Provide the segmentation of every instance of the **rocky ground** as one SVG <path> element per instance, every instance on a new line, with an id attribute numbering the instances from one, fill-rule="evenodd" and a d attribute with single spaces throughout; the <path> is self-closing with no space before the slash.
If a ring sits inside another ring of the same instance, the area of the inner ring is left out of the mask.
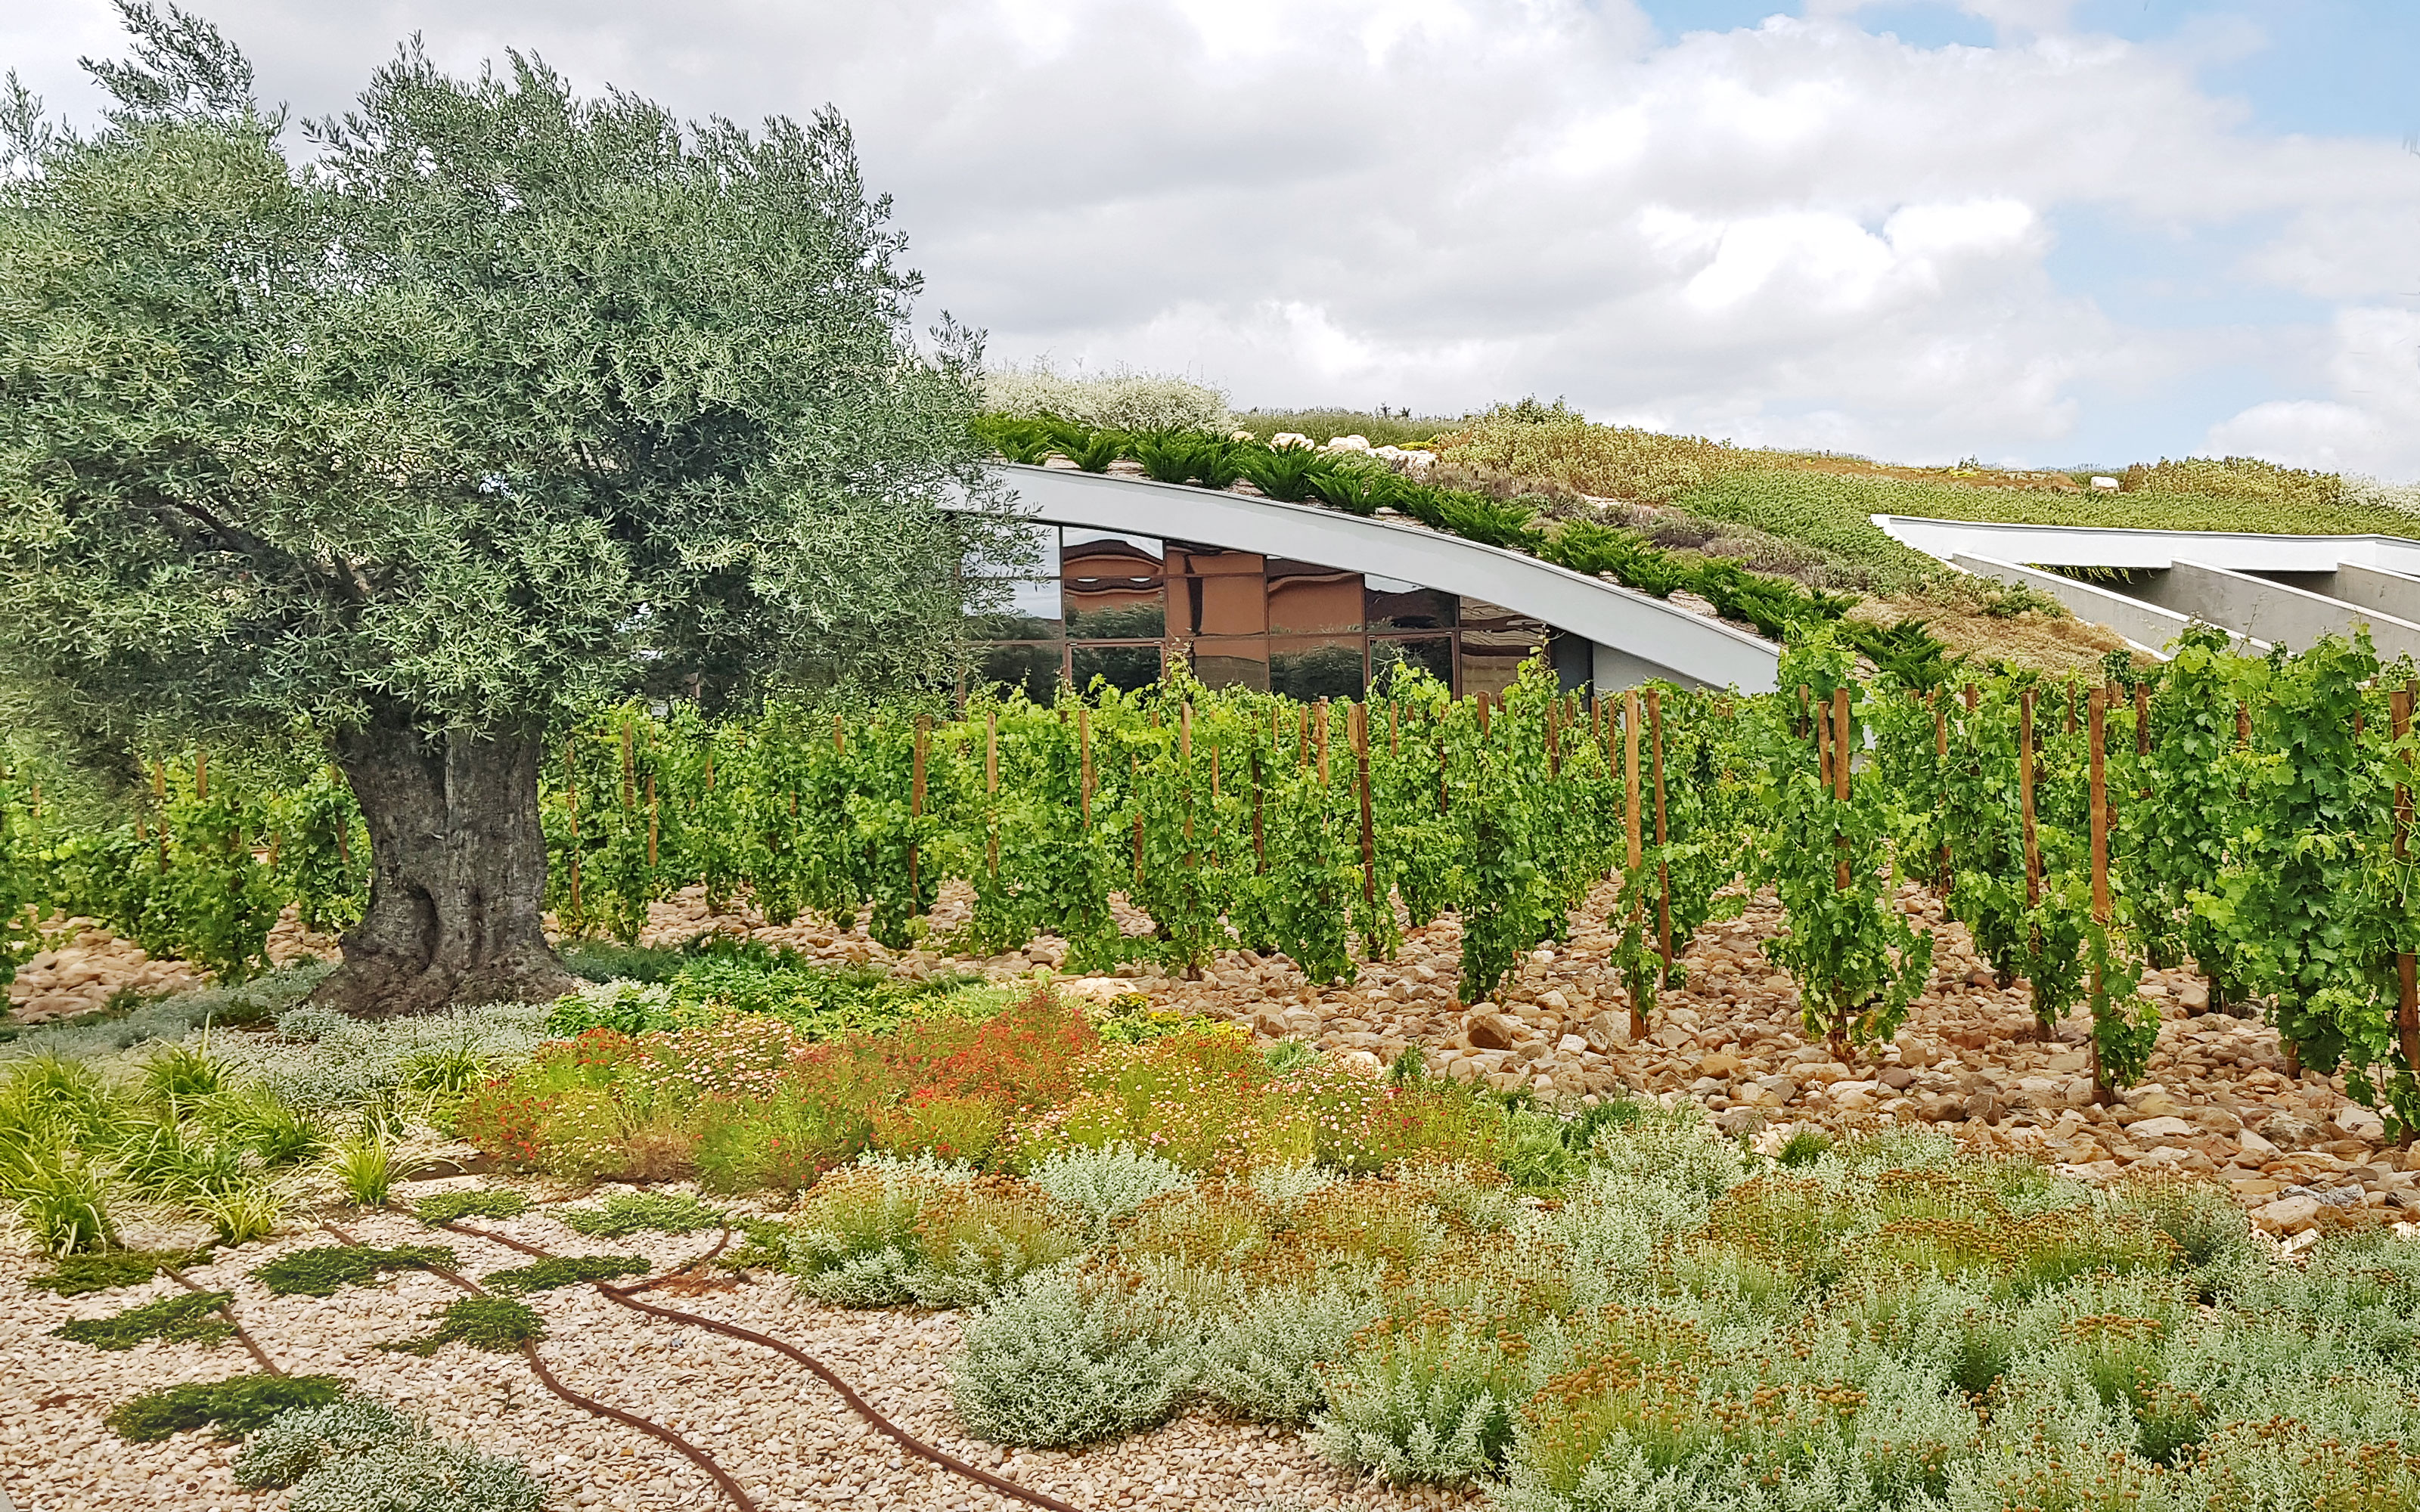
<path id="1" fill-rule="evenodd" d="M 2211 1012 L 2206 984 L 2190 969 L 2147 973 L 2142 990 L 2159 1003 L 2164 1022 L 2146 1081 L 2105 1108 L 2092 1099 L 2087 1019 L 2069 1018 L 2049 1043 L 2036 1041 L 2025 983 L 1999 988 L 1965 932 L 1926 889 L 1905 887 L 1900 905 L 1934 933 L 1934 974 L 1894 1044 L 1848 1065 L 1802 1035 L 1797 991 L 1759 949 L 1781 925 L 1771 896 L 1748 900 L 1739 918 L 1705 926 L 1682 955 L 1686 981 L 1666 992 L 1644 1039 L 1632 1040 L 1626 994 L 1607 969 L 1609 887 L 1575 914 L 1568 943 L 1533 952 L 1493 1001 L 1463 1005 L 1455 997 L 1459 932 L 1450 918 L 1409 933 L 1395 960 L 1365 964 L 1351 986 L 1313 990 L 1286 960 L 1228 951 L 1192 980 L 1137 966 L 1116 979 L 1067 979 L 1068 987 L 1096 995 L 1139 990 L 1159 1007 L 1249 1023 L 1263 1039 L 1295 1036 L 1382 1064 L 1414 1044 L 1449 1075 L 1588 1097 L 1618 1089 L 1699 1101 L 1730 1132 L 1807 1125 L 1837 1132 L 1886 1123 L 1936 1125 L 1976 1149 L 2031 1156 L 2087 1180 L 2104 1180 L 2136 1165 L 2169 1166 L 2225 1180 L 2265 1229 L 2285 1236 L 2312 1229 L 2321 1207 L 2371 1207 L 2420 1220 L 2420 1147 L 2399 1150 L 2384 1140 L 2381 1119 L 2346 1096 L 2339 1077 L 2288 1077 L 2277 1033 L 2260 1021 Z M 811 921 L 772 928 L 751 913 L 712 915 L 696 891 L 656 906 L 645 938 L 672 944 L 707 929 L 737 931 L 829 957 L 886 958 L 880 945 Z M 969 962 L 999 974 L 1059 966 L 1064 945 L 1047 936 L 1023 954 Z M 969 900 L 952 891 L 935 911 L 931 939 L 946 940 Z M 911 969 L 938 968 L 954 958 L 917 949 L 902 960 Z"/>
<path id="2" fill-rule="evenodd" d="M 1078 1452 L 1007 1450 L 968 1439 L 950 1408 L 944 1365 L 958 1344 L 955 1315 L 838 1310 L 798 1299 L 783 1277 L 749 1274 L 699 1288 L 671 1287 L 646 1300 L 770 1334 L 821 1359 L 901 1427 L 948 1453 L 1084 1508 L 1200 1508 L 1232 1512 L 1439 1507 L 1466 1498 L 1365 1488 L 1317 1458 L 1295 1433 L 1188 1415 L 1149 1433 Z M 200 1288 L 233 1292 L 235 1316 L 282 1370 L 336 1375 L 427 1419 L 437 1435 L 522 1458 L 555 1484 L 558 1506 L 624 1512 L 729 1504 L 696 1466 L 655 1440 L 571 1406 L 541 1388 L 521 1357 L 452 1345 L 427 1360 L 375 1348 L 427 1332 L 427 1315 L 462 1293 L 434 1273 L 407 1273 L 324 1299 L 271 1296 L 249 1273 L 280 1253 L 334 1242 L 316 1228 L 231 1251 L 186 1273 Z M 769 1512 L 830 1507 L 1002 1512 L 1024 1504 L 933 1467 L 880 1436 L 804 1369 L 763 1348 L 637 1314 L 577 1286 L 526 1297 L 549 1321 L 541 1357 L 567 1388 L 665 1425 L 708 1453 Z M 0 1489 L 20 1512 L 105 1512 L 154 1506 L 197 1511 L 277 1506 L 283 1493 L 241 1490 L 231 1478 L 236 1449 L 196 1430 L 153 1444 L 124 1444 L 102 1426 L 102 1413 L 124 1399 L 184 1381 L 219 1380 L 252 1367 L 240 1344 L 158 1344 L 110 1353 L 48 1337 L 70 1318 L 108 1316 L 178 1290 L 172 1282 L 64 1300 L 23 1284 L 37 1267 L 0 1261 Z M 716 1234 L 584 1240 L 538 1210 L 516 1220 L 473 1222 L 560 1254 L 643 1254 L 667 1271 L 707 1249 Z M 497 1242 L 428 1230 L 400 1213 L 340 1219 L 347 1233 L 367 1244 L 447 1243 L 469 1277 L 529 1262 Z M 399 1189 L 407 1198 L 471 1182 L 454 1178 Z"/>
<path id="3" fill-rule="evenodd" d="M 6 990 L 10 1024 L 42 1024 L 108 1009 L 119 994 L 156 996 L 203 984 L 208 974 L 185 962 L 153 957 L 131 940 L 120 938 L 90 918 L 53 918 L 39 926 L 47 947 L 21 964 Z M 271 962 L 282 965 L 309 954 L 334 958 L 337 948 L 334 938 L 303 929 L 290 906 L 272 929 L 267 944 Z"/>

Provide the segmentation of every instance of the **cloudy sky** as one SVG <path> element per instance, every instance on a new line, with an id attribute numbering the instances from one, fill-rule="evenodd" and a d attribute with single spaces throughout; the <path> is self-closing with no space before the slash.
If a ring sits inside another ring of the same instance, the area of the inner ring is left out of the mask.
<path id="1" fill-rule="evenodd" d="M 257 64 L 265 95 L 309 116 L 338 109 L 400 38 L 418 30 L 441 62 L 468 70 L 510 46 L 537 51 L 585 87 L 618 83 L 696 115 L 803 114 L 829 101 L 853 121 L 871 182 L 894 195 L 929 301 L 988 331 L 994 359 L 1179 371 L 1225 388 L 1237 407 L 1342 404 L 1453 413 L 1506 397 L 1563 395 L 1594 418 L 1907 460 L 2054 465 L 2232 452 L 2412 480 L 2420 472 L 2420 8 L 2398 0 L 200 0 Z M 120 47 L 104 0 L 0 7 L 0 58 L 71 118 L 93 108 L 73 59 Z"/>

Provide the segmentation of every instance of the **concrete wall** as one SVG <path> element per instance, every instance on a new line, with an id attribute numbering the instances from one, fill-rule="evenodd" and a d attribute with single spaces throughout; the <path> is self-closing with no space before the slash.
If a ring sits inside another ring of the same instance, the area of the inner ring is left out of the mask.
<path id="1" fill-rule="evenodd" d="M 2366 624 L 2378 651 L 2388 657 L 2406 651 L 2420 656 L 2420 624 L 2353 607 L 2336 599 L 2206 563 L 2180 560 L 2165 571 L 2153 573 L 2123 588 L 2126 594 L 2252 636 L 2301 649 L 2329 633 L 2350 635 L 2357 624 Z"/>
<path id="2" fill-rule="evenodd" d="M 2180 558 L 2242 572 L 2332 572 L 2345 563 L 2420 577 L 2420 540 L 2381 535 L 2318 536 L 2069 526 L 2013 525 L 1875 515 L 1871 522 L 1903 544 L 1946 562 L 1958 552 L 2042 566 L 2166 568 Z"/>
<path id="3" fill-rule="evenodd" d="M 2420 622 L 2420 577 L 2351 563 L 2340 567 L 2327 587 L 2318 590 L 2356 609 L 2385 614 L 2408 621 Z"/>
<path id="4" fill-rule="evenodd" d="M 2008 562 L 1959 552 L 1950 558 L 1951 564 L 1970 573 L 2037 589 L 2058 600 L 2080 619 L 2108 626 L 2137 648 L 2164 657 L 2169 643 L 2192 622 L 2192 616 L 2104 587 Z M 2259 652 L 2267 649 L 2266 643 L 2239 635 L 2239 644 Z"/>

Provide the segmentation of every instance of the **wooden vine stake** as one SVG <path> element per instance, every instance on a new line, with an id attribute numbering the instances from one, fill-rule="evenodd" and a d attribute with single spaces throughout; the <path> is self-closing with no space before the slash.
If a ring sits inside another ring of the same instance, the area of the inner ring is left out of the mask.
<path id="1" fill-rule="evenodd" d="M 985 764 L 985 789 L 992 811 L 988 817 L 986 842 L 987 869 L 995 882 L 999 872 L 999 830 L 997 806 L 1000 780 L 999 761 L 998 714 L 995 708 L 987 713 Z"/>
<path id="2" fill-rule="evenodd" d="M 1365 903 L 1373 908 L 1376 904 L 1374 859 L 1374 832 L 1371 785 L 1370 746 L 1366 704 L 1355 704 L 1351 726 L 1357 763 L 1357 780 L 1360 826 L 1360 845 L 1364 881 Z"/>
<path id="3" fill-rule="evenodd" d="M 1185 803 L 1183 831 L 1187 849 L 1187 865 L 1192 865 L 1191 848 L 1194 835 L 1190 778 L 1193 712 L 1189 700 L 1181 704 L 1179 734 L 1180 779 L 1184 786 Z"/>
<path id="4" fill-rule="evenodd" d="M 2088 696 L 2089 792 L 2091 907 L 2095 926 L 2105 932 L 2113 920 L 2109 872 L 2109 823 L 2104 756 L 2107 699 L 2104 690 L 2095 688 Z M 2096 1101 L 2104 1106 L 2112 1101 L 2113 1090 L 2101 1057 L 2099 1036 L 2092 1041 L 2091 1059 Z M 2088 989 L 2097 1003 L 2103 990 L 2102 969 L 2096 962 Z"/>
<path id="5" fill-rule="evenodd" d="M 2019 718 L 2019 779 L 2023 849 L 2028 908 L 2040 903 L 2041 870 L 2037 828 L 2035 738 L 2034 732 L 2035 691 L 2029 687 L 2021 694 Z"/>
<path id="6" fill-rule="evenodd" d="M 1947 769 L 1949 750 L 1947 707 L 1936 687 L 1926 695 L 1934 716 L 1936 760 L 1941 784 L 1939 810 L 1945 819 L 1943 837 L 1937 849 L 1936 878 L 1945 893 L 1953 880 L 1953 859 L 1951 847 L 1947 841 L 1946 822 L 1948 788 Z"/>
<path id="7" fill-rule="evenodd" d="M 646 795 L 648 807 L 647 864 L 651 873 L 659 867 L 659 844 L 660 810 L 658 795 L 656 775 L 651 769 L 646 778 Z"/>
<path id="8" fill-rule="evenodd" d="M 1651 762 L 1654 816 L 1654 836 L 1658 853 L 1658 949 L 1662 964 L 1659 974 L 1659 991 L 1668 984 L 1673 957 L 1668 864 L 1664 854 L 1668 842 L 1664 769 L 1664 746 L 1660 689 L 1651 687 L 1646 696 L 1651 733 Z"/>
<path id="9" fill-rule="evenodd" d="M 1631 887 L 1643 857 L 1640 756 L 1640 702 L 1637 689 L 1624 690 L 1622 707 L 1626 853 L 1625 890 Z M 1647 1021 L 1634 999 L 1630 1008 L 1632 1040 L 1643 1041 L 1648 1032 Z M 1634 893 L 1628 901 L 1634 926 L 1643 915 L 1643 901 Z"/>
<path id="10" fill-rule="evenodd" d="M 2397 1038 L 2408 1073 L 2420 1078 L 2420 959 L 2409 949 L 2397 953 L 2398 995 Z M 2414 813 L 2414 795 L 2409 784 L 2397 783 L 2394 800 L 2395 824 L 2393 854 L 2397 861 L 2408 865 L 2412 859 L 2411 836 Z M 2390 693 L 2391 733 L 2398 744 L 2411 735 L 2415 701 L 2420 699 L 2420 682 Z M 2414 1130 L 2405 1127 L 2398 1141 L 2407 1149 L 2414 1139 Z"/>
<path id="11" fill-rule="evenodd" d="M 1845 686 L 1834 689 L 1832 703 L 1831 776 L 1834 801 L 1844 804 L 1850 800 L 1853 760 L 1850 692 Z M 1837 861 L 1836 888 L 1840 891 L 1850 891 L 1854 884 L 1850 840 L 1845 831 L 1836 837 Z"/>
<path id="12" fill-rule="evenodd" d="M 1079 801 L 1081 821 L 1088 830 L 1091 821 L 1091 806 L 1094 781 L 1093 757 L 1089 727 L 1089 707 L 1079 707 L 1078 714 L 1078 729 L 1079 748 Z"/>
<path id="13" fill-rule="evenodd" d="M 920 715 L 915 723 L 912 743 L 911 798 L 911 820 L 922 818 L 926 794 L 926 771 L 929 719 Z M 915 912 L 915 903 L 920 896 L 919 876 L 920 856 L 918 845 L 911 837 L 908 849 L 908 864 L 910 913 Z"/>
<path id="14" fill-rule="evenodd" d="M 568 864 L 568 891 L 571 914 L 576 921 L 582 914 L 581 837 L 574 741 L 566 739 L 564 755 L 570 837 L 573 842 Z"/>

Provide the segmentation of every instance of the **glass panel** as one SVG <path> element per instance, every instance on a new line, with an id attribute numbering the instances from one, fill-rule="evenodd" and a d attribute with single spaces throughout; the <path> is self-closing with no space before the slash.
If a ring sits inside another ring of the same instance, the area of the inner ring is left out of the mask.
<path id="1" fill-rule="evenodd" d="M 1248 574 L 1195 577 L 1171 580 L 1171 590 L 1176 608 L 1176 629 L 1179 634 L 1220 637 L 1261 634 L 1268 628 L 1268 613 L 1264 577 L 1257 571 Z"/>
<path id="2" fill-rule="evenodd" d="M 1166 544 L 1165 561 L 1167 573 L 1171 577 L 1181 575 L 1206 576 L 1261 575 L 1265 569 L 1265 558 L 1258 553 L 1241 551 L 1187 542 L 1171 541 Z"/>
<path id="3" fill-rule="evenodd" d="M 1453 594 L 1391 579 L 1372 577 L 1366 582 L 1366 621 L 1372 629 L 1443 629 L 1454 626 L 1458 601 Z"/>
<path id="4" fill-rule="evenodd" d="M 1500 693 L 1515 681 L 1520 662 L 1548 644 L 1553 632 L 1544 623 L 1485 601 L 1465 598 L 1459 607 L 1462 625 L 1459 693 L 1466 697 L 1479 692 Z"/>
<path id="5" fill-rule="evenodd" d="M 1196 676 L 1212 687 L 1243 687 L 1266 691 L 1271 686 L 1268 641 L 1259 638 L 1219 639 L 1204 638 L 1192 642 L 1191 664 Z"/>
<path id="6" fill-rule="evenodd" d="M 1030 579 L 1010 580 L 1005 584 L 1008 601 L 1005 608 L 969 615 L 969 638 L 981 640 L 1024 640 L 1055 639 L 1063 633 L 1060 618 L 1061 584 L 1057 579 L 1039 580 Z"/>
<path id="7" fill-rule="evenodd" d="M 1112 686 L 1131 692 L 1159 680 L 1161 649 L 1156 645 L 1097 646 L 1081 644 L 1071 647 L 1072 683 L 1078 691 L 1089 688 L 1095 675 L 1105 679 Z"/>
<path id="8" fill-rule="evenodd" d="M 1027 522 L 1008 528 L 1023 540 L 1030 551 L 1021 563 L 1003 552 L 989 557 L 979 550 L 970 550 L 963 560 L 962 574 L 970 578 L 993 578 L 1010 576 L 1057 577 L 1061 572 L 1059 527 Z"/>
<path id="9" fill-rule="evenodd" d="M 1062 672 L 1063 647 L 1055 643 L 1003 644 L 987 647 L 981 651 L 970 678 L 974 684 L 998 683 L 1012 688 L 1020 688 L 1035 702 L 1048 702 L 1055 695 Z"/>
<path id="10" fill-rule="evenodd" d="M 1448 635 L 1429 637 L 1373 639 L 1371 643 L 1370 659 L 1373 686 L 1385 688 L 1394 669 L 1400 666 L 1422 670 L 1450 689 L 1453 671 L 1452 639 Z"/>
<path id="11" fill-rule="evenodd" d="M 1160 578 L 1166 554 L 1165 543 L 1158 538 L 1069 527 L 1062 531 L 1061 561 L 1063 577 L 1094 576 Z"/>
<path id="12" fill-rule="evenodd" d="M 1154 639 L 1166 631 L 1166 615 L 1161 583 L 1163 545 L 1158 539 L 1069 528 L 1063 532 L 1062 574 L 1068 634 L 1092 639 Z"/>
<path id="13" fill-rule="evenodd" d="M 1274 631 L 1320 633 L 1358 630 L 1362 623 L 1363 588 L 1359 575 L 1312 563 L 1272 559 L 1267 573 L 1270 628 Z"/>
<path id="14" fill-rule="evenodd" d="M 1063 586 L 1068 635 L 1087 639 L 1154 640 L 1165 632 L 1166 623 L 1162 588 L 1157 583 L 1136 583 L 1129 579 L 1109 580 L 1093 579 L 1088 584 L 1070 579 Z"/>
<path id="15" fill-rule="evenodd" d="M 1358 636 L 1318 639 L 1272 639 L 1270 642 L 1270 690 L 1305 702 L 1321 698 L 1359 700 L 1364 694 L 1363 644 Z"/>

